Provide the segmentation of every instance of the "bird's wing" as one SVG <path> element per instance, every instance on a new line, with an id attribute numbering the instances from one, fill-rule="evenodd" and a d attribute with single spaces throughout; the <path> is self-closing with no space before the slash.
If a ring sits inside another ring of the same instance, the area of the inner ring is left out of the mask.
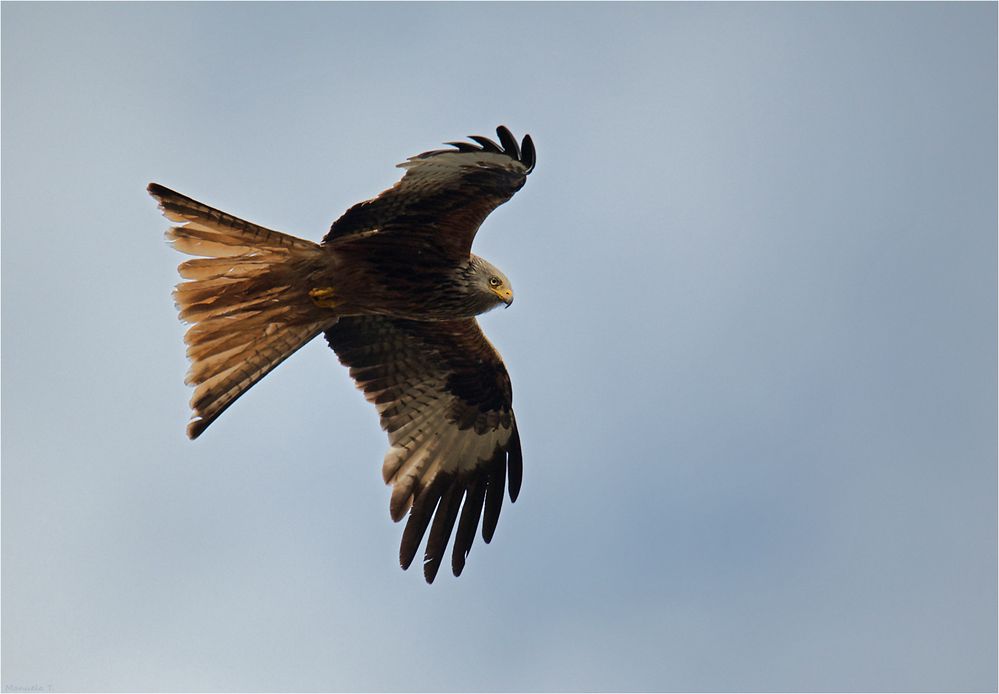
<path id="1" fill-rule="evenodd" d="M 369 401 L 375 404 L 391 444 L 383 466 L 384 480 L 393 486 L 390 505 L 391 517 L 398 522 L 409 512 L 399 557 L 404 569 L 412 563 L 429 525 L 430 531 L 424 558 L 424 576 L 429 583 L 434 580 L 457 521 L 452 558 L 453 575 L 460 575 L 482 516 L 482 538 L 488 543 L 493 535 L 502 506 L 505 484 L 508 479 L 510 500 L 516 501 L 522 478 L 522 460 L 519 436 L 512 409 L 512 393 L 508 374 L 499 356 L 474 319 L 440 322 L 411 321 L 378 316 L 344 317 L 324 335 Z"/>
<path id="2" fill-rule="evenodd" d="M 359 203 L 348 209 L 332 226 L 322 242 L 328 243 L 347 238 L 389 232 L 398 234 L 424 236 L 457 259 L 467 259 L 475 234 L 482 222 L 496 207 L 510 199 L 524 184 L 535 163 L 535 147 L 529 134 L 519 144 L 507 128 L 501 125 L 497 130 L 499 144 L 483 136 L 469 136 L 476 144 L 461 142 L 447 143 L 456 149 L 428 151 L 410 158 L 399 166 L 407 171 L 399 182 L 373 199 Z"/>

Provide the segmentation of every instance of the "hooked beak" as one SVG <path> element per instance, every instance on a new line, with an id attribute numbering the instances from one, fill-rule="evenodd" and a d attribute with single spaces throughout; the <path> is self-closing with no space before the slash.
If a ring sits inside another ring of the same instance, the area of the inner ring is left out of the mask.
<path id="1" fill-rule="evenodd" d="M 499 289 L 494 292 L 498 297 L 505 305 L 507 309 L 513 302 L 513 294 L 512 290 L 508 289 Z"/>

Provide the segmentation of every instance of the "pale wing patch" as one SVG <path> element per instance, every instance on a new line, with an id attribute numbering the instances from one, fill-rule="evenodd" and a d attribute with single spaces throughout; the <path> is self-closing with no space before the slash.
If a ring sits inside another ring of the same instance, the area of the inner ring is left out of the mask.
<path id="1" fill-rule="evenodd" d="M 442 398 L 423 409 L 402 435 L 396 436 L 384 459 L 383 477 L 393 488 L 390 505 L 391 516 L 399 521 L 412 506 L 420 491 L 429 485 L 438 473 L 462 476 L 471 475 L 479 467 L 493 457 L 497 448 L 505 446 L 510 438 L 512 426 L 500 427 L 478 434 L 474 428 L 462 428 L 444 417 L 454 398 Z"/>
<path id="2" fill-rule="evenodd" d="M 515 174 L 527 174 L 527 168 L 523 163 L 503 154 L 482 151 L 473 153 L 454 151 L 441 151 L 430 157 L 420 155 L 412 157 L 396 166 L 404 169 L 407 173 L 398 185 L 408 190 L 416 191 L 422 188 L 438 188 L 447 183 L 458 182 L 466 178 L 469 172 L 478 169 L 493 169 L 505 171 Z"/>

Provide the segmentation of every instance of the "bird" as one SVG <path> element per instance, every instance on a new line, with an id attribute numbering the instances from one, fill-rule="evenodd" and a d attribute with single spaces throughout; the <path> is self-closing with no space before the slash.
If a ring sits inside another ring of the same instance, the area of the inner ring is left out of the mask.
<path id="1" fill-rule="evenodd" d="M 509 278 L 490 262 L 470 252 L 476 233 L 486 217 L 523 187 L 537 160 L 530 134 L 519 142 L 504 125 L 496 128 L 498 142 L 481 135 L 418 154 L 397 165 L 405 173 L 391 188 L 346 210 L 318 243 L 245 221 L 153 182 L 146 188 L 172 226 L 165 235 L 176 251 L 195 257 L 178 264 L 181 281 L 172 292 L 180 319 L 188 324 L 184 338 L 190 366 L 184 382 L 194 387 L 187 435 L 195 440 L 242 395 L 283 361 L 321 334 L 377 413 L 390 443 L 381 468 L 385 484 L 391 485 L 390 516 L 396 523 L 409 516 L 402 533 L 399 561 L 408 570 L 427 535 L 423 561 L 424 579 L 433 584 L 452 537 L 451 570 L 460 577 L 480 524 L 483 542 L 491 542 L 507 490 L 512 504 L 520 493 L 524 462 L 508 373 L 501 357 L 482 331 L 476 316 L 514 301 Z"/>

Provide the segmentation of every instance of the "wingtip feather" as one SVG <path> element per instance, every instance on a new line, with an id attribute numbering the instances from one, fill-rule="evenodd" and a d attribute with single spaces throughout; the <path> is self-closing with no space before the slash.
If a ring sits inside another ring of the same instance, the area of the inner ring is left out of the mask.
<path id="1" fill-rule="evenodd" d="M 521 146 L 521 160 L 527 168 L 527 173 L 529 174 L 534 170 L 536 162 L 536 149 L 533 140 L 529 134 L 524 136 Z"/>
<path id="2" fill-rule="evenodd" d="M 531 173 L 535 167 L 536 161 L 536 151 L 533 140 L 529 134 L 524 135 L 522 143 L 518 145 L 517 140 L 506 126 L 501 125 L 496 128 L 499 144 L 486 136 L 472 135 L 468 136 L 475 144 L 469 142 L 459 141 L 446 142 L 445 144 L 456 148 L 458 152 L 464 153 L 471 152 L 486 152 L 500 154 L 505 154 L 515 160 L 523 163 L 526 168 L 526 174 Z M 416 159 L 438 153 L 438 151 L 424 153 L 412 159 Z M 405 162 L 399 166 L 406 166 Z"/>

